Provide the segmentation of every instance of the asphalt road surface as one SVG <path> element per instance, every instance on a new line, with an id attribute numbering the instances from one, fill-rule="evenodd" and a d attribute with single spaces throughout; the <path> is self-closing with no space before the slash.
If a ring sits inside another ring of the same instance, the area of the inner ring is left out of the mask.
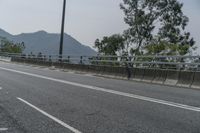
<path id="1" fill-rule="evenodd" d="M 47 68 L 38 67 L 0 62 L 0 133 L 200 133 L 200 90 L 182 88 L 165 86 L 142 83 L 130 81 L 119 80 L 97 77 L 87 74 L 78 74 L 70 72 L 64 72 L 60 70 L 51 70 Z"/>

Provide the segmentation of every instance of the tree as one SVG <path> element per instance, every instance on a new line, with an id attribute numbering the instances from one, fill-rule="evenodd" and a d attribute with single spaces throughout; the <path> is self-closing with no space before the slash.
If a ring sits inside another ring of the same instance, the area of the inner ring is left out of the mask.
<path id="1" fill-rule="evenodd" d="M 121 35 L 117 34 L 113 35 L 109 37 L 102 37 L 104 38 L 100 41 L 98 38 L 95 42 L 95 48 L 97 48 L 99 53 L 105 55 L 116 55 L 121 52 L 122 52 L 122 51 L 124 48 L 124 39 Z"/>
<path id="2" fill-rule="evenodd" d="M 194 39 L 190 37 L 190 33 L 185 31 L 186 26 L 188 25 L 189 19 L 188 17 L 183 14 L 182 10 L 183 4 L 179 2 L 176 0 L 159 0 L 156 4 L 156 8 L 159 15 L 159 26 L 160 26 L 157 34 L 154 38 L 154 39 L 150 44 L 150 46 L 146 46 L 147 51 L 148 55 L 149 53 L 154 54 L 175 55 L 183 55 L 187 54 L 191 52 L 191 49 L 195 49 L 194 45 L 195 43 Z M 155 49 L 152 51 L 153 47 Z"/>
<path id="3" fill-rule="evenodd" d="M 151 54 L 156 55 L 160 54 L 165 55 L 185 55 L 189 53 L 196 48 L 194 39 L 191 37 L 190 32 L 185 31 L 187 24 L 188 26 L 189 18 L 185 16 L 182 10 L 183 4 L 176 0 L 123 0 L 123 3 L 120 4 L 120 8 L 124 11 L 125 16 L 124 21 L 129 26 L 127 30 L 125 30 L 123 35 L 121 35 L 123 41 L 118 42 L 116 37 L 110 36 L 112 37 L 105 37 L 102 41 L 96 40 L 95 45 L 98 49 L 100 53 L 115 55 L 120 51 L 124 54 L 121 55 L 136 55 Z M 110 40 L 115 40 L 116 42 L 112 41 Z"/>
<path id="4" fill-rule="evenodd" d="M 125 14 L 125 21 L 129 26 L 128 31 L 132 39 L 132 43 L 136 44 L 136 49 L 132 48 L 131 49 L 130 53 L 137 55 L 142 55 L 145 51 L 148 55 L 150 53 L 155 54 L 161 54 L 159 53 L 170 55 L 184 55 L 190 52 L 191 48 L 195 49 L 194 45 L 195 43 L 194 39 L 190 37 L 190 33 L 185 31 L 185 29 L 189 21 L 188 17 L 185 16 L 182 11 L 183 4 L 175 0 L 122 0 L 125 2 L 119 6 L 122 8 Z M 154 48 L 154 52 L 152 53 L 152 48 Z M 159 31 L 157 33 L 155 29 Z"/>
<path id="5" fill-rule="evenodd" d="M 161 41 L 154 40 L 152 43 L 152 44 L 147 45 L 145 48 L 146 51 L 146 55 L 185 55 L 191 52 L 190 50 L 191 46 L 186 44 L 187 45 L 183 45 L 171 43 L 167 41 L 163 40 L 162 41 L 160 40 Z"/>
<path id="6" fill-rule="evenodd" d="M 162 10 L 162 14 L 160 19 L 162 27 L 159 30 L 158 36 L 161 41 L 167 41 L 169 45 L 173 45 L 175 46 L 171 46 L 176 49 L 174 54 L 179 55 L 184 55 L 189 52 L 189 49 L 193 47 L 195 43 L 194 39 L 190 37 L 190 33 L 185 31 L 186 26 L 188 25 L 189 19 L 188 17 L 183 14 L 182 10 L 183 4 L 179 2 L 176 0 L 167 0 L 167 2 L 163 2 L 165 1 L 163 0 L 160 3 L 159 10 Z"/>
<path id="7" fill-rule="evenodd" d="M 16 53 L 22 53 L 25 48 L 25 46 L 24 42 L 19 43 L 15 43 L 11 41 L 10 41 L 5 38 L 0 37 L 0 41 L 1 39 L 0 44 L 0 50 L 1 52 Z"/>
<path id="8" fill-rule="evenodd" d="M 120 4 L 121 9 L 124 11 L 125 16 L 124 20 L 129 26 L 128 30 L 125 31 L 126 34 L 127 32 L 130 36 L 132 43 L 132 45 L 136 44 L 136 48 L 131 48 L 131 53 L 137 55 L 143 54 L 142 53 L 142 48 L 144 45 L 148 45 L 148 44 L 153 38 L 153 34 L 152 36 L 153 31 L 155 28 L 155 26 L 153 25 L 157 18 L 157 15 L 154 9 L 154 5 L 153 1 L 156 1 L 154 0 L 147 1 L 143 0 L 123 0 L 123 4 Z"/>

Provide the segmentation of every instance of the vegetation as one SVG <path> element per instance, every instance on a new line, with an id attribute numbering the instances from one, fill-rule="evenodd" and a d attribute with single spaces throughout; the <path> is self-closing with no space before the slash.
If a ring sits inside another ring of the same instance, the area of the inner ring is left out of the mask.
<path id="1" fill-rule="evenodd" d="M 101 42 L 98 38 L 95 42 L 95 47 L 98 48 L 98 49 L 100 53 L 104 53 L 106 55 L 117 55 L 116 52 L 120 53 L 124 48 L 124 39 L 121 35 L 117 34 L 116 34 L 114 35 L 113 35 L 109 37 L 104 37 L 102 41 Z"/>
<path id="2" fill-rule="evenodd" d="M 123 11 L 125 15 L 124 21 L 130 27 L 124 31 L 123 35 L 113 35 L 109 37 L 105 37 L 100 41 L 98 38 L 95 42 L 95 47 L 101 55 L 184 55 L 189 54 L 196 48 L 194 39 L 190 35 L 190 33 L 185 30 L 188 24 L 189 20 L 187 16 L 185 16 L 182 10 L 183 4 L 176 0 L 123 0 L 123 3 L 120 4 L 120 7 Z"/>
<path id="3" fill-rule="evenodd" d="M 25 48 L 25 46 L 24 42 L 19 43 L 15 43 L 11 41 L 10 41 L 5 38 L 0 37 L 0 52 L 16 53 L 22 53 Z"/>

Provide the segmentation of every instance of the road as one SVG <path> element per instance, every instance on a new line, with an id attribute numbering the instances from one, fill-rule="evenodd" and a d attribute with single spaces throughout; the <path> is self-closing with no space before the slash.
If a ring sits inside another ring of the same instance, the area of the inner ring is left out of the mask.
<path id="1" fill-rule="evenodd" d="M 60 70 L 51 70 L 47 68 L 1 62 L 0 63 L 0 133 L 82 133 L 165 133 L 200 133 L 200 90 L 182 88 L 165 86 L 123 80 L 109 79 L 86 74 L 81 74 L 69 72 L 64 72 Z"/>

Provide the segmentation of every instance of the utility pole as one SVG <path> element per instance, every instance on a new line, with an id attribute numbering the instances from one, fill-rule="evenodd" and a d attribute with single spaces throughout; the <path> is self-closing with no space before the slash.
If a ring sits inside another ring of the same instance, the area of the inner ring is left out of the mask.
<path id="1" fill-rule="evenodd" d="M 63 7 L 62 20 L 61 29 L 60 42 L 59 55 L 60 61 L 62 61 L 63 50 L 63 46 L 64 34 L 64 30 L 65 20 L 65 16 L 66 4 L 66 0 L 63 0 Z"/>

